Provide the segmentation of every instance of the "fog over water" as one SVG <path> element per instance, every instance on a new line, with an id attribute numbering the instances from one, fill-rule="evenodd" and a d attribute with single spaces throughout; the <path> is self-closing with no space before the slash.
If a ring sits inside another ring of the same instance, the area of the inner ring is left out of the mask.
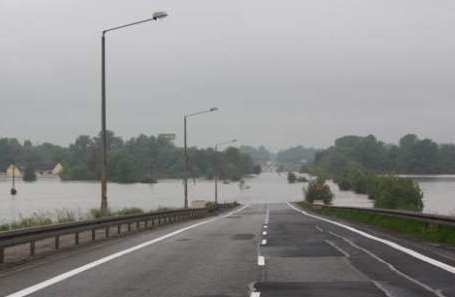
<path id="1" fill-rule="evenodd" d="M 82 216 L 87 213 L 90 209 L 99 207 L 99 184 L 95 182 L 62 182 L 57 179 L 42 179 L 34 183 L 19 182 L 17 186 L 19 193 L 16 197 L 9 196 L 10 181 L 4 179 L 0 180 L 0 222 L 5 222 L 31 215 L 35 212 L 55 214 L 55 210 L 62 209 L 71 210 L 74 214 Z M 179 208 L 183 206 L 183 186 L 181 180 L 162 180 L 156 184 L 109 184 L 109 199 L 110 207 L 115 210 L 125 207 L 139 207 L 145 210 L 151 210 L 163 207 Z M 241 189 L 238 183 L 220 184 L 220 202 L 226 202 L 237 201 L 243 204 L 284 202 L 302 200 L 303 198 L 302 184 L 287 184 L 286 174 L 264 173 L 257 177 L 246 179 L 246 189 Z M 455 176 L 446 176 L 442 177 L 428 176 L 424 178 L 416 178 L 424 193 L 425 212 L 449 215 L 455 215 Z M 349 192 L 339 191 L 335 184 L 329 183 L 335 195 L 334 205 L 370 207 L 372 202 L 365 196 Z M 190 200 L 214 200 L 214 186 L 212 181 L 202 180 L 197 180 L 195 184 L 190 183 Z"/>

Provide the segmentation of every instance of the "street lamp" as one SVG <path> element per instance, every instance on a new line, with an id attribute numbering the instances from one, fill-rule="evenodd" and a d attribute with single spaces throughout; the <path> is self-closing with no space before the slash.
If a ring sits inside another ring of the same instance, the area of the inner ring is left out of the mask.
<path id="1" fill-rule="evenodd" d="M 106 121 L 106 67 L 105 56 L 106 52 L 105 43 L 105 35 L 109 32 L 144 23 L 158 20 L 167 16 L 167 12 L 156 12 L 152 14 L 152 18 L 150 18 L 127 24 L 119 26 L 106 29 L 102 31 L 101 44 L 101 61 L 102 65 L 101 78 L 101 127 L 102 153 L 101 176 L 101 212 L 104 213 L 107 211 L 108 204 L 107 199 L 107 144 Z"/>
<path id="2" fill-rule="evenodd" d="M 188 208 L 188 173 L 189 161 L 187 143 L 187 119 L 191 117 L 211 112 L 217 111 L 218 109 L 217 107 L 213 107 L 208 110 L 206 110 L 189 114 L 184 115 L 184 160 L 185 158 L 184 167 L 184 208 Z"/>
<path id="3" fill-rule="evenodd" d="M 215 145 L 215 162 L 214 167 L 215 171 L 214 175 L 215 187 L 215 204 L 218 204 L 218 185 L 219 171 L 218 154 L 218 147 L 221 146 L 237 142 L 237 140 L 236 139 L 232 139 L 232 140 L 224 142 L 219 143 Z"/>

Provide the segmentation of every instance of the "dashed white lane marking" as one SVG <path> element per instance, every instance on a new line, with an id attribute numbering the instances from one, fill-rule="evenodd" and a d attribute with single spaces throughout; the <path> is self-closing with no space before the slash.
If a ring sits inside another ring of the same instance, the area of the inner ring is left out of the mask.
<path id="1" fill-rule="evenodd" d="M 81 273 L 108 262 L 120 257 L 141 249 L 146 247 L 157 243 L 166 239 L 200 226 L 204 225 L 219 219 L 227 217 L 233 214 L 241 211 L 248 207 L 248 204 L 239 209 L 231 212 L 223 216 L 210 219 L 182 228 L 149 241 L 140 244 L 119 252 L 110 255 L 84 265 L 64 273 L 56 276 L 52 278 L 16 292 L 4 297 L 20 297 L 27 296 L 48 287 Z"/>
<path id="2" fill-rule="evenodd" d="M 267 239 L 262 239 L 261 244 L 262 246 L 263 244 L 263 246 L 267 244 Z"/>
<path id="3" fill-rule="evenodd" d="M 258 259 L 258 265 L 261 266 L 265 266 L 265 258 L 264 256 L 260 256 L 259 254 Z"/>
<path id="4" fill-rule="evenodd" d="M 264 225 L 263 228 L 266 229 L 269 227 L 266 225 Z"/>
<path id="5" fill-rule="evenodd" d="M 315 229 L 321 232 L 325 232 L 324 231 L 321 227 L 317 226 L 315 226 Z"/>
<path id="6" fill-rule="evenodd" d="M 266 212 L 265 223 L 266 224 L 268 225 L 269 224 L 270 212 L 269 205 L 267 204 Z"/>
<path id="7" fill-rule="evenodd" d="M 455 275 L 455 267 L 442 262 L 424 255 L 418 252 L 400 245 L 394 242 L 381 238 L 375 236 L 365 232 L 343 224 L 338 222 L 327 219 L 316 215 L 310 214 L 294 206 L 288 202 L 288 206 L 293 209 L 307 216 L 320 220 L 324 221 L 337 226 L 343 228 L 367 238 L 384 244 L 385 245 L 409 255 L 422 261 L 442 269 Z"/>
<path id="8" fill-rule="evenodd" d="M 445 295 L 440 291 L 442 290 L 435 289 L 415 279 L 403 272 L 398 269 L 393 265 L 389 263 L 372 252 L 358 245 L 349 239 L 333 232 L 328 233 L 332 235 L 343 240 L 353 247 L 357 249 L 362 251 L 378 261 L 384 264 L 391 270 L 401 276 L 405 278 L 415 284 L 421 287 L 437 296 L 441 297 L 445 297 Z"/>
<path id="9" fill-rule="evenodd" d="M 267 235 L 267 231 L 263 231 L 262 234 L 262 235 L 266 236 Z"/>
<path id="10" fill-rule="evenodd" d="M 250 297 L 260 297 L 261 293 L 259 292 L 251 292 Z"/>
<path id="11" fill-rule="evenodd" d="M 341 253 L 347 258 L 351 257 L 350 256 L 349 253 L 348 253 L 341 248 L 333 242 L 329 240 L 324 240 L 326 243 L 330 245 Z"/>

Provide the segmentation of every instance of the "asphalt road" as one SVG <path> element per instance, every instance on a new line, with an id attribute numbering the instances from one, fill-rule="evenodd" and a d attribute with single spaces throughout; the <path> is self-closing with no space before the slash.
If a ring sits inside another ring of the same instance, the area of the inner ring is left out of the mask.
<path id="1" fill-rule="evenodd" d="M 412 246 L 413 251 L 405 252 L 337 225 L 300 213 L 286 204 L 270 204 L 266 205 L 253 205 L 215 218 L 183 223 L 57 254 L 19 267 L 10 271 L 0 272 L 0 295 L 14 297 L 25 296 L 68 297 L 77 296 L 98 297 L 102 296 L 123 297 L 149 296 L 160 297 L 225 297 L 250 296 L 277 297 L 312 296 L 331 297 L 338 296 L 360 297 L 393 296 L 399 297 L 455 296 L 455 278 L 453 272 L 447 271 L 455 264 L 450 258 L 441 258 L 418 246 Z M 430 258 L 421 259 L 411 253 L 415 251 L 423 253 Z M 432 259 L 448 265 L 442 268 L 430 263 Z"/>

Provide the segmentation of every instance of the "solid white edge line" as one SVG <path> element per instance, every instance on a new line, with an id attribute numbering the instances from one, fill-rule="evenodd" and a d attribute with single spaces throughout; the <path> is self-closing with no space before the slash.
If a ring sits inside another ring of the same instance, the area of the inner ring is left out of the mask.
<path id="1" fill-rule="evenodd" d="M 434 289 L 428 285 L 425 284 L 417 280 L 396 268 L 395 266 L 389 263 L 372 252 L 367 249 L 360 246 L 356 244 L 352 241 L 347 238 L 337 234 L 333 232 L 328 233 L 332 235 L 343 240 L 353 247 L 365 253 L 374 259 L 385 265 L 392 271 L 403 277 L 413 283 L 423 288 L 436 296 L 441 297 L 445 297 L 441 290 L 437 289 Z"/>
<path id="2" fill-rule="evenodd" d="M 258 256 L 258 265 L 260 266 L 264 266 L 265 264 L 265 257 L 263 256 Z"/>
<path id="3" fill-rule="evenodd" d="M 7 297 L 22 297 L 27 296 L 38 291 L 67 279 L 83 272 L 91 269 L 95 267 L 108 262 L 125 255 L 159 242 L 189 230 L 225 217 L 229 216 L 233 214 L 241 211 L 248 207 L 248 205 L 246 205 L 223 216 L 213 218 L 182 228 L 149 241 L 140 244 L 119 252 L 110 255 L 71 270 L 39 283 L 11 294 L 4 296 Z"/>
<path id="4" fill-rule="evenodd" d="M 453 274 L 455 274 L 455 267 L 424 255 L 418 252 L 405 247 L 398 244 L 394 242 L 381 238 L 375 236 L 365 232 L 349 226 L 342 224 L 338 222 L 327 219 L 316 215 L 310 214 L 292 205 L 291 203 L 287 202 L 288 206 L 296 211 L 313 218 L 315 218 L 332 224 L 343 228 L 367 238 L 381 243 L 411 256 L 422 261 L 437 267 Z"/>

